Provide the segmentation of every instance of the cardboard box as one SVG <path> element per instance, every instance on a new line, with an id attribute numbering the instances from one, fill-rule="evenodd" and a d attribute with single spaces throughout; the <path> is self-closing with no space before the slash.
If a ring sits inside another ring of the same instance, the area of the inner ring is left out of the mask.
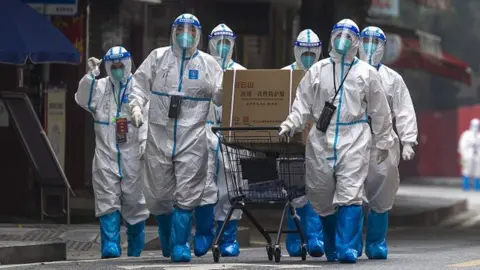
<path id="1" fill-rule="evenodd" d="M 304 75 L 304 71 L 298 70 L 293 71 L 287 70 L 276 70 L 258 69 L 256 70 L 229 70 L 225 72 L 223 80 L 223 89 L 224 91 L 223 104 L 222 127 L 279 127 L 282 122 L 286 119 L 290 112 L 291 106 L 295 100 L 297 87 Z M 242 137 L 270 137 L 274 142 L 278 142 L 276 135 L 278 131 L 272 131 L 268 132 L 254 131 L 242 132 Z M 288 142 L 305 144 L 309 129 L 308 127 L 302 133 L 298 133 Z M 233 130 L 228 136 L 232 136 Z"/>

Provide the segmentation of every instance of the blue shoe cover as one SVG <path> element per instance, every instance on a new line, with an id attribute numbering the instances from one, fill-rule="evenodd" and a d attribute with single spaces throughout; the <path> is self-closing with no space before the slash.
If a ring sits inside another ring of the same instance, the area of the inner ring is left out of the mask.
<path id="1" fill-rule="evenodd" d="M 358 244 L 357 249 L 358 254 L 357 258 L 360 258 L 361 257 L 363 253 L 362 254 L 363 250 L 363 240 L 361 236 L 360 239 L 360 240 Z M 362 223 L 362 228 L 363 226 L 363 221 Z"/>
<path id="2" fill-rule="evenodd" d="M 388 212 L 382 213 L 378 213 L 370 209 L 368 216 L 367 225 L 366 248 L 366 254 L 369 259 L 387 259 L 388 251 L 386 241 L 386 237 L 388 229 Z"/>
<path id="3" fill-rule="evenodd" d="M 193 211 L 184 210 L 179 208 L 175 208 L 173 213 L 171 235 L 170 239 L 171 253 L 171 262 L 190 262 L 191 258 L 190 242 L 190 238 L 192 226 Z"/>
<path id="4" fill-rule="evenodd" d="M 172 224 L 172 220 L 173 214 L 171 213 L 169 214 L 163 215 L 159 215 L 155 216 L 156 222 L 157 220 L 159 238 L 161 243 L 162 253 L 164 257 L 170 257 L 170 239 Z"/>
<path id="5" fill-rule="evenodd" d="M 239 245 L 236 239 L 237 232 L 238 228 L 238 220 L 229 220 L 225 226 L 224 232 L 220 239 L 219 245 L 220 255 L 223 257 L 236 257 L 240 254 Z M 223 221 L 217 221 L 217 229 L 216 234 L 217 236 L 223 223 Z"/>
<path id="6" fill-rule="evenodd" d="M 288 233 L 286 237 L 286 248 L 288 253 L 290 257 L 301 257 L 301 239 L 299 233 L 295 232 L 296 233 Z M 306 228 L 303 224 L 307 223 L 303 221 L 306 219 L 306 207 L 296 208 L 295 210 L 300 219 L 300 224 L 304 233 L 305 237 L 307 240 Z M 297 229 L 296 225 L 292 216 L 289 210 L 287 212 L 287 230 L 296 231 Z"/>
<path id="7" fill-rule="evenodd" d="M 328 262 L 333 262 L 337 261 L 336 243 L 336 227 L 337 225 L 336 214 L 335 214 L 324 217 L 320 217 L 322 224 L 323 229 L 324 249 L 326 257 Z"/>
<path id="8" fill-rule="evenodd" d="M 205 255 L 211 247 L 214 237 L 214 204 L 209 205 L 201 206 L 195 209 L 195 225 L 196 229 L 195 233 L 193 237 L 194 243 L 194 252 L 195 256 L 199 257 Z"/>
<path id="9" fill-rule="evenodd" d="M 478 178 L 477 177 L 474 181 L 474 185 L 475 191 L 480 191 L 480 179 Z"/>
<path id="10" fill-rule="evenodd" d="M 468 176 L 463 176 L 463 190 L 469 190 L 470 188 L 470 181 Z"/>
<path id="11" fill-rule="evenodd" d="M 337 216 L 337 220 L 336 247 L 338 258 L 341 263 L 356 263 L 358 256 L 358 252 L 359 242 L 362 236 L 363 214 L 362 207 L 358 205 L 354 205 L 350 206 L 341 206 L 338 211 Z"/>
<path id="12" fill-rule="evenodd" d="M 307 241 L 307 250 L 310 256 L 315 257 L 320 257 L 324 255 L 323 230 L 322 224 L 319 216 L 313 209 L 310 203 L 303 207 L 305 208 L 305 217 L 302 217 L 302 225 L 305 230 L 306 237 Z"/>
<path id="13" fill-rule="evenodd" d="M 136 257 L 140 256 L 144 248 L 145 242 L 145 221 L 142 221 L 134 225 L 132 225 L 127 223 L 128 248 L 128 256 Z"/>
<path id="14" fill-rule="evenodd" d="M 120 234 L 121 216 L 119 211 L 115 211 L 115 212 L 101 216 L 100 218 L 101 244 L 101 258 L 113 258 L 120 257 L 122 252 L 120 240 Z"/>
<path id="15" fill-rule="evenodd" d="M 358 243 L 357 244 L 357 254 L 358 252 L 357 258 L 360 258 L 362 256 L 363 252 L 363 238 L 362 236 L 364 224 L 365 218 L 363 211 L 363 206 L 362 208 L 362 214 L 361 221 L 360 229 L 361 227 L 361 232 Z"/>

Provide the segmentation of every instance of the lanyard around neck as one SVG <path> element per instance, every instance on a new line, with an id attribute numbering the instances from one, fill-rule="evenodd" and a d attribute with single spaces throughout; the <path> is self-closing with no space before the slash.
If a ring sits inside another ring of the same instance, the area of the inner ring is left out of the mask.
<path id="1" fill-rule="evenodd" d="M 335 62 L 333 62 L 333 79 L 335 94 L 331 102 L 333 104 L 340 90 L 341 89 L 342 89 L 344 82 L 346 79 L 349 73 L 352 68 L 353 64 L 355 60 L 355 57 L 349 66 L 350 67 L 347 72 L 344 78 L 341 78 L 341 82 L 339 87 L 337 90 L 336 83 L 336 77 L 335 66 Z"/>
<path id="2" fill-rule="evenodd" d="M 119 113 L 121 109 L 121 106 L 123 102 L 125 95 L 127 91 L 127 86 L 131 79 L 131 77 L 129 77 L 126 82 L 126 83 L 122 85 L 121 81 L 120 84 L 118 96 L 118 98 L 116 97 L 115 92 L 115 86 L 111 80 L 110 81 L 112 88 L 112 94 L 113 92 L 115 102 L 117 106 L 117 113 Z"/>

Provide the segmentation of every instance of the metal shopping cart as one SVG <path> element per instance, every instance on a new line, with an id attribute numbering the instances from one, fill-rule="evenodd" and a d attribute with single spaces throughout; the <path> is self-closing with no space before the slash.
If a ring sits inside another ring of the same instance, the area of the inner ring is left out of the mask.
<path id="1" fill-rule="evenodd" d="M 267 242 L 266 250 L 270 262 L 275 257 L 275 262 L 279 262 L 281 258 L 281 250 L 280 243 L 282 234 L 289 233 L 299 233 L 301 240 L 301 258 L 305 261 L 307 253 L 304 234 L 299 219 L 291 202 L 295 198 L 305 195 L 305 166 L 304 147 L 299 147 L 286 141 L 287 139 L 278 137 L 278 127 L 243 127 L 241 128 L 215 128 L 214 132 L 220 131 L 222 145 L 221 149 L 225 170 L 225 176 L 228 196 L 231 206 L 228 212 L 226 219 L 214 241 L 212 248 L 214 262 L 218 262 L 220 257 L 219 246 L 220 237 L 224 234 L 225 225 L 230 219 L 235 209 L 240 209 L 250 221 L 255 228 L 261 233 Z M 268 231 L 263 228 L 247 208 L 249 204 L 266 204 L 279 203 L 284 205 L 280 223 L 278 230 Z M 289 211 L 295 222 L 297 230 L 283 230 L 285 215 L 286 211 Z M 274 245 L 269 234 L 276 234 L 276 240 Z"/>

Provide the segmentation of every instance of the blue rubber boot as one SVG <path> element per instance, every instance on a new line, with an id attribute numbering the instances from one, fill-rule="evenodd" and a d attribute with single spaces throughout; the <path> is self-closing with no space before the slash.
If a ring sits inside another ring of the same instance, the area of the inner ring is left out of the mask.
<path id="1" fill-rule="evenodd" d="M 324 249 L 326 257 L 328 262 L 334 262 L 338 260 L 337 256 L 336 247 L 336 232 L 337 220 L 336 214 L 335 214 L 324 217 L 320 217 L 322 224 L 323 229 Z"/>
<path id="2" fill-rule="evenodd" d="M 121 222 L 121 216 L 119 211 L 115 211 L 115 212 L 101 216 L 100 218 L 101 244 L 101 258 L 116 258 L 121 256 L 122 249 L 121 248 L 120 230 Z"/>
<path id="3" fill-rule="evenodd" d="M 463 190 L 468 191 L 470 188 L 470 180 L 468 176 L 463 176 Z"/>
<path id="4" fill-rule="evenodd" d="M 388 229 L 388 212 L 382 213 L 378 213 L 370 209 L 368 216 L 367 225 L 366 248 L 366 254 L 369 259 L 387 259 L 388 250 L 386 242 L 386 237 Z"/>
<path id="5" fill-rule="evenodd" d="M 171 213 L 169 214 L 163 215 L 159 215 L 155 216 L 157 222 L 158 228 L 158 232 L 161 244 L 163 256 L 168 258 L 171 254 L 170 249 L 170 239 L 172 224 L 172 220 L 173 214 Z"/>
<path id="6" fill-rule="evenodd" d="M 191 260 L 190 239 L 192 224 L 193 211 L 184 210 L 176 207 L 173 213 L 171 234 L 170 238 L 171 254 L 171 262 L 190 262 Z"/>
<path id="7" fill-rule="evenodd" d="M 480 179 L 478 178 L 477 177 L 474 181 L 474 185 L 475 191 L 480 191 Z"/>
<path id="8" fill-rule="evenodd" d="M 239 245 L 236 239 L 237 232 L 238 228 L 238 220 L 231 220 L 226 224 L 224 232 L 220 239 L 219 245 L 220 255 L 223 257 L 236 257 L 240 254 Z M 217 227 L 216 236 L 219 233 L 220 229 L 223 224 L 223 221 L 217 221 Z"/>
<path id="9" fill-rule="evenodd" d="M 305 233 L 307 241 L 307 250 L 310 256 L 315 257 L 320 257 L 324 255 L 323 230 L 322 224 L 319 216 L 313 209 L 309 202 L 304 206 L 305 210 L 305 216 L 302 220 L 302 225 L 306 232 Z"/>
<path id="10" fill-rule="evenodd" d="M 353 205 L 351 206 L 341 206 L 338 211 L 337 216 L 337 220 L 336 247 L 338 258 L 341 263 L 356 263 L 358 256 L 358 252 L 359 242 L 362 236 L 362 223 L 363 217 L 362 206 Z"/>
<path id="11" fill-rule="evenodd" d="M 128 253 L 127 251 L 128 256 L 135 257 L 139 257 L 141 254 L 144 248 L 145 242 L 145 221 L 143 221 L 133 225 L 127 223 L 128 248 Z"/>
<path id="12" fill-rule="evenodd" d="M 296 233 L 288 233 L 286 237 L 286 248 L 288 253 L 290 257 L 301 257 L 301 239 L 299 233 L 295 232 Z M 303 224 L 307 224 L 306 219 L 306 207 L 305 207 L 295 209 L 296 213 L 299 217 L 301 226 L 304 233 L 305 239 L 307 239 L 307 231 L 306 233 L 307 227 Z M 289 210 L 287 213 L 287 230 L 296 231 L 297 229 L 293 218 Z"/>
<path id="13" fill-rule="evenodd" d="M 214 204 L 209 205 L 201 206 L 195 209 L 195 225 L 196 229 L 195 233 L 193 237 L 194 241 L 194 252 L 195 256 L 199 257 L 205 255 L 211 247 L 214 237 Z"/>

